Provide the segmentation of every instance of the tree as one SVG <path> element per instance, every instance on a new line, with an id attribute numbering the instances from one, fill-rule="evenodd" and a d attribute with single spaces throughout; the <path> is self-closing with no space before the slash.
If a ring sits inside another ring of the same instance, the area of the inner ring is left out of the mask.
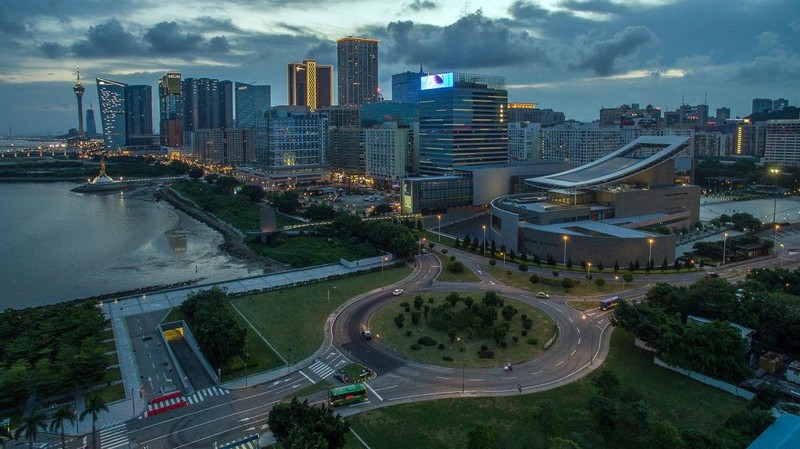
<path id="1" fill-rule="evenodd" d="M 23 416 L 19 425 L 14 433 L 14 438 L 17 439 L 24 437 L 28 441 L 30 449 L 33 449 L 35 441 L 40 430 L 42 431 L 46 430 L 46 422 L 47 418 L 43 411 L 40 408 L 36 407 L 30 413 Z"/>
<path id="2" fill-rule="evenodd" d="M 668 268 L 668 262 L 666 256 L 665 256 L 662 262 L 661 269 L 662 271 L 666 271 Z"/>
<path id="3" fill-rule="evenodd" d="M 239 186 L 240 184 L 238 180 L 231 176 L 222 176 L 216 181 L 215 186 L 215 190 L 216 192 L 228 195 L 233 194 L 235 188 Z"/>
<path id="4" fill-rule="evenodd" d="M 350 426 L 342 420 L 341 415 L 334 415 L 332 409 L 326 405 L 315 407 L 309 405 L 307 400 L 300 402 L 297 398 L 293 398 L 291 402 L 276 404 L 270 412 L 267 423 L 277 441 L 286 448 L 303 449 L 314 449 L 319 448 L 338 449 L 343 447 L 345 443 L 345 435 Z M 320 438 L 327 444 L 319 447 Z"/>
<path id="5" fill-rule="evenodd" d="M 388 204 L 384 203 L 380 203 L 382 204 L 379 204 L 372 210 L 371 215 L 378 216 L 389 214 L 393 212 L 393 211 L 392 207 Z"/>
<path id="6" fill-rule="evenodd" d="M 62 449 L 65 449 L 65 432 L 64 425 L 65 421 L 71 424 L 75 423 L 75 411 L 69 406 L 62 406 L 55 411 L 50 422 L 49 429 L 52 432 L 58 432 L 61 437 L 61 443 Z"/>
<path id="7" fill-rule="evenodd" d="M 613 268 L 615 272 L 618 272 L 620 268 L 617 260 L 615 260 L 614 264 L 614 268 Z"/>
<path id="8" fill-rule="evenodd" d="M 247 185 L 243 186 L 240 192 L 244 195 L 248 197 L 250 201 L 256 203 L 261 201 L 266 195 L 262 187 L 252 184 Z"/>
<path id="9" fill-rule="evenodd" d="M 96 425 L 97 417 L 101 411 L 108 411 L 105 401 L 97 393 L 89 393 L 84 400 L 84 410 L 80 415 L 80 421 L 84 421 L 87 416 L 91 416 L 92 420 L 92 449 L 99 449 L 99 445 L 97 444 Z"/>
<path id="10" fill-rule="evenodd" d="M 542 428 L 545 440 L 548 440 L 555 426 L 555 404 L 550 400 L 543 400 L 538 406 L 536 412 L 536 416 Z"/>
<path id="11" fill-rule="evenodd" d="M 13 434 L 9 428 L 8 426 L 0 426 L 0 448 L 5 448 L 5 443 L 8 441 L 12 440 L 14 438 Z"/>
<path id="12" fill-rule="evenodd" d="M 532 274 L 529 279 L 531 283 L 536 284 L 540 282 L 540 278 L 538 274 Z"/>
<path id="13" fill-rule="evenodd" d="M 528 270 L 528 265 L 524 263 L 520 263 L 518 266 L 519 271 L 522 272 L 527 272 Z"/>
<path id="14" fill-rule="evenodd" d="M 601 277 L 597 277 L 595 280 L 595 284 L 599 287 L 603 287 L 605 284 L 605 279 Z"/>
<path id="15" fill-rule="evenodd" d="M 203 177 L 204 173 L 203 169 L 198 167 L 193 167 L 195 168 L 190 169 L 188 173 L 189 177 L 193 179 L 193 180 L 197 180 Z"/>
<path id="16" fill-rule="evenodd" d="M 478 423 L 467 433 L 467 449 L 499 449 L 500 447 L 497 441 L 496 433 L 493 428 L 486 424 Z"/>
<path id="17" fill-rule="evenodd" d="M 623 274 L 623 280 L 628 283 L 632 282 L 634 278 L 633 274 L 629 272 L 627 272 Z"/>
<path id="18" fill-rule="evenodd" d="M 413 303 L 416 310 L 420 310 L 422 307 L 424 303 L 424 298 L 420 295 L 418 295 L 414 298 Z"/>

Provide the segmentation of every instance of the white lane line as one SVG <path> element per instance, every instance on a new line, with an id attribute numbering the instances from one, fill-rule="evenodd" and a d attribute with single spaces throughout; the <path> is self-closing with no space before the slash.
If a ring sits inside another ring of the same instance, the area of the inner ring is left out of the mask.
<path id="1" fill-rule="evenodd" d="M 450 379 L 449 377 L 435 376 L 436 378 L 441 379 L 447 380 Z"/>
<path id="2" fill-rule="evenodd" d="M 485 379 L 477 379 L 469 378 L 468 380 L 472 381 L 479 382 L 485 381 Z"/>
<path id="3" fill-rule="evenodd" d="M 579 345 L 581 342 L 581 340 L 580 337 L 577 343 Z"/>
<path id="4" fill-rule="evenodd" d="M 576 352 L 575 348 L 570 355 L 570 357 L 573 356 Z"/>
<path id="5" fill-rule="evenodd" d="M 562 361 L 561 361 L 555 365 L 557 367 L 564 363 L 563 359 Z"/>
<path id="6" fill-rule="evenodd" d="M 364 382 L 364 385 L 382 402 L 385 400 L 368 384 L 369 383 Z"/>
<path id="7" fill-rule="evenodd" d="M 576 330 L 578 334 L 580 334 L 580 330 L 577 326 L 576 329 Z"/>
<path id="8" fill-rule="evenodd" d="M 299 371 L 299 373 L 313 384 L 317 383 L 316 382 L 304 373 L 301 371 Z"/>
<path id="9" fill-rule="evenodd" d="M 543 370 L 538 371 L 531 374 L 534 375 L 535 375 L 543 373 Z"/>
<path id="10" fill-rule="evenodd" d="M 570 317 L 568 317 L 568 320 L 572 323 L 574 323 L 574 320 Z"/>
<path id="11" fill-rule="evenodd" d="M 515 376 L 511 376 L 513 377 L 503 377 L 504 380 L 509 379 L 514 379 L 518 378 Z"/>
<path id="12" fill-rule="evenodd" d="M 382 391 L 399 387 L 399 385 L 391 385 L 393 386 L 389 386 L 377 389 L 374 391 Z"/>

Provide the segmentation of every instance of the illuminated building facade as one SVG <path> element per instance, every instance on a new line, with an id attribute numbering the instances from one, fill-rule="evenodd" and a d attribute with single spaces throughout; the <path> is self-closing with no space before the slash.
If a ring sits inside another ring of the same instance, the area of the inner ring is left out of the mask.
<path id="1" fill-rule="evenodd" d="M 97 78 L 96 81 L 97 85 L 102 128 L 105 147 L 109 150 L 114 151 L 125 145 L 127 140 L 126 101 L 126 92 L 127 84 L 110 80 Z"/>
<path id="2" fill-rule="evenodd" d="M 362 105 L 379 101 L 378 66 L 378 40 L 354 37 L 350 36 L 337 40 L 338 60 L 338 105 Z"/>
<path id="3" fill-rule="evenodd" d="M 290 106 L 308 106 L 312 112 L 321 107 L 331 106 L 333 102 L 333 65 L 318 65 L 315 60 L 308 59 L 300 63 L 288 63 L 287 70 L 288 102 Z"/>
<path id="4" fill-rule="evenodd" d="M 219 81 L 219 112 L 220 116 L 219 120 L 219 124 L 221 128 L 229 129 L 234 128 L 234 83 L 229 80 Z"/>
<path id="5" fill-rule="evenodd" d="M 126 113 L 127 132 L 128 136 L 152 136 L 153 130 L 152 95 L 152 87 L 148 85 L 129 85 L 126 89 Z"/>
<path id="6" fill-rule="evenodd" d="M 268 85 L 258 85 L 241 83 L 237 82 L 235 85 L 235 92 L 236 128 L 262 128 L 266 126 L 264 119 L 265 113 L 271 108 L 271 87 Z"/>
<path id="7" fill-rule="evenodd" d="M 83 109 L 82 99 L 85 89 L 82 84 L 80 80 L 80 73 L 78 69 L 76 83 L 73 88 L 73 90 L 76 96 L 78 108 L 78 136 L 83 138 L 84 134 Z"/>
<path id="8" fill-rule="evenodd" d="M 419 112 L 420 146 L 420 173 L 424 175 L 441 175 L 450 174 L 456 169 L 467 166 L 508 162 L 508 141 L 506 111 L 508 98 L 504 77 L 450 72 L 425 76 L 421 80 Z"/>
<path id="9" fill-rule="evenodd" d="M 181 82 L 181 74 L 178 72 L 168 72 L 159 79 L 160 132 L 161 145 L 171 147 L 178 147 L 183 146 L 183 133 L 184 129 L 183 116 L 183 101 L 181 93 L 182 89 Z"/>
<path id="10" fill-rule="evenodd" d="M 789 120 L 767 120 L 766 127 L 765 158 L 766 162 L 779 165 L 796 167 L 800 166 L 800 119 L 793 119 Z"/>
<path id="11" fill-rule="evenodd" d="M 392 75 L 392 101 L 417 104 L 419 103 L 420 83 L 420 79 L 427 75 L 420 66 L 420 72 L 413 72 L 409 71 Z"/>
<path id="12" fill-rule="evenodd" d="M 267 135 L 267 144 L 264 151 L 256 154 L 257 164 L 275 169 L 300 169 L 317 168 L 326 163 L 325 158 L 327 117 L 319 112 L 310 112 L 307 107 L 293 106 L 278 106 L 270 109 L 266 115 Z"/>
<path id="13" fill-rule="evenodd" d="M 386 122 L 379 128 L 365 129 L 365 152 L 366 174 L 372 178 L 387 180 L 399 180 L 407 175 L 407 165 L 409 158 L 409 152 L 413 152 L 413 132 L 409 127 L 401 128 L 394 122 Z"/>

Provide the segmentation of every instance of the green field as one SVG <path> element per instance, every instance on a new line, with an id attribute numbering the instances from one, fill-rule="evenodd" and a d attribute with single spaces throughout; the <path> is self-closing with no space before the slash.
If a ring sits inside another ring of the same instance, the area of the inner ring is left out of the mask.
<path id="1" fill-rule="evenodd" d="M 427 326 L 425 317 L 421 317 L 418 325 L 413 325 L 407 312 L 404 327 L 399 329 L 392 320 L 404 309 L 399 305 L 404 302 L 413 303 L 413 298 L 409 296 L 399 298 L 381 308 L 370 320 L 369 327 L 378 342 L 383 345 L 406 356 L 428 363 L 459 367 L 463 364 L 469 367 L 501 367 L 507 362 L 516 363 L 536 358 L 544 352 L 543 345 L 555 333 L 555 323 L 545 313 L 534 307 L 521 302 L 505 298 L 505 302 L 518 310 L 518 314 L 511 320 L 512 325 L 508 335 L 506 348 L 498 347 L 491 338 L 481 339 L 476 336 L 470 338 L 463 335 L 462 342 L 450 340 L 446 331 L 434 329 Z M 411 345 L 417 343 L 418 338 L 427 336 L 445 345 L 443 349 L 439 349 L 438 344 L 434 346 L 422 346 L 417 350 L 411 350 Z M 447 293 L 425 295 L 425 304 L 433 307 L 443 303 Z M 534 322 L 526 337 L 521 335 L 522 327 L 520 317 L 524 313 Z M 479 358 L 477 353 L 482 344 L 494 351 L 494 358 L 486 359 Z M 528 339 L 536 339 L 536 344 L 529 344 Z M 442 356 L 450 356 L 452 360 L 444 361 Z M 520 339 L 515 343 L 511 336 L 516 336 Z M 463 342 L 465 349 L 463 353 L 459 348 Z M 475 295 L 474 300 L 479 301 L 481 295 Z M 434 302 L 429 302 L 429 298 L 434 298 Z M 407 331 L 411 331 L 411 335 L 406 335 Z"/>
<path id="2" fill-rule="evenodd" d="M 510 286 L 533 291 L 543 291 L 551 294 L 577 296 L 591 296 L 615 293 L 623 291 L 623 287 L 621 278 L 622 273 L 616 274 L 620 277 L 620 281 L 607 281 L 604 286 L 598 287 L 593 280 L 581 279 L 580 284 L 570 289 L 566 289 L 561 287 L 560 283 L 563 277 L 554 278 L 551 271 L 547 274 L 539 273 L 540 278 L 555 279 L 559 282 L 558 286 L 552 286 L 541 282 L 534 284 L 530 282 L 530 278 L 533 272 L 521 272 L 509 265 L 504 270 L 500 261 L 494 268 L 488 264 L 481 264 L 480 267 L 493 277 L 498 280 Z M 636 288 L 640 286 L 634 282 L 630 283 L 625 283 L 625 290 Z M 562 270 L 556 269 L 554 270 L 559 272 Z"/>
<path id="3" fill-rule="evenodd" d="M 387 286 L 404 278 L 412 271 L 409 267 L 391 268 L 385 270 L 376 272 L 343 278 L 341 279 L 234 298 L 233 302 L 283 357 L 293 363 L 311 355 L 318 349 L 322 341 L 325 322 L 333 310 L 351 298 L 376 288 Z"/>
<path id="4" fill-rule="evenodd" d="M 466 433 L 477 423 L 486 423 L 493 427 L 503 448 L 515 449 L 547 447 L 535 416 L 536 407 L 545 399 L 555 403 L 554 428 L 552 436 L 571 438 L 578 433 L 583 439 L 591 438 L 594 431 L 587 413 L 587 400 L 592 390 L 591 384 L 585 379 L 560 388 L 540 393 L 500 398 L 450 399 L 388 407 L 349 417 L 353 429 L 374 449 L 460 449 L 466 447 Z M 659 368 L 652 364 L 652 355 L 634 347 L 632 335 L 618 329 L 612 335 L 612 349 L 603 366 L 616 374 L 624 385 L 631 385 L 641 392 L 656 418 L 668 420 L 680 430 L 696 429 L 711 431 L 733 413 L 744 408 L 744 401 L 670 371 Z M 601 449 L 642 447 L 613 441 L 594 441 L 584 447 Z M 350 449 L 363 448 L 356 440 L 351 437 L 346 447 Z"/>
<path id="5" fill-rule="evenodd" d="M 452 273 L 447 268 L 448 264 L 451 263 L 450 259 L 450 255 L 442 254 L 437 251 L 433 251 L 433 253 L 439 260 L 442 270 L 436 280 L 440 282 L 480 282 L 480 278 L 466 266 L 464 272 L 460 273 Z"/>
<path id="6" fill-rule="evenodd" d="M 267 245 L 256 239 L 248 240 L 248 247 L 256 253 L 297 268 L 330 263 L 337 263 L 341 259 L 354 260 L 376 256 L 383 254 L 368 242 L 352 245 L 335 238 L 330 239 L 318 236 L 302 235 L 298 236 L 281 236 L 279 245 L 273 246 Z"/>

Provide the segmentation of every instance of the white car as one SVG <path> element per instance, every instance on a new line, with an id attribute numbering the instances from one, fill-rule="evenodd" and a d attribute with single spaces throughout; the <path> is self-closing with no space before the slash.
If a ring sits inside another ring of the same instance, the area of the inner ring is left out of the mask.
<path id="1" fill-rule="evenodd" d="M 397 296 L 401 295 L 404 291 L 403 289 L 398 288 L 393 290 L 392 295 Z"/>

